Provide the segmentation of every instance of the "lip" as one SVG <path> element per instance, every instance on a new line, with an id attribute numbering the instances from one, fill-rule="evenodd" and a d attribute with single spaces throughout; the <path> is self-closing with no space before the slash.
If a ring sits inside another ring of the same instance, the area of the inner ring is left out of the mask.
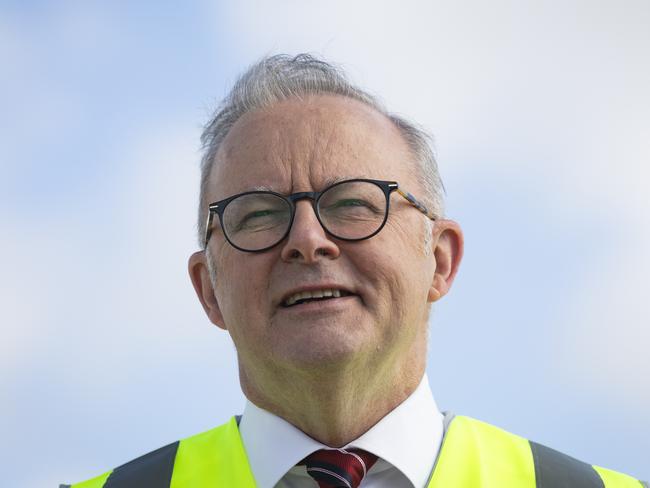
<path id="1" fill-rule="evenodd" d="M 300 292 L 321 290 L 336 289 L 347 292 L 351 296 L 358 296 L 358 293 L 354 290 L 344 285 L 332 283 L 321 283 L 315 284 L 305 285 L 293 288 L 284 293 L 274 306 L 281 308 L 292 308 L 290 307 L 283 307 L 283 303 L 290 297 L 295 294 Z M 323 303 L 329 301 L 331 300 L 324 300 Z M 347 297 L 339 297 L 343 299 Z"/>
<path id="2" fill-rule="evenodd" d="M 319 300 L 307 302 L 291 306 L 292 307 L 284 307 L 280 304 L 278 308 L 278 313 L 286 313 L 294 315 L 308 314 L 311 318 L 320 312 L 329 314 L 344 310 L 354 301 L 359 299 L 359 295 L 348 295 L 342 297 L 325 300 Z"/>

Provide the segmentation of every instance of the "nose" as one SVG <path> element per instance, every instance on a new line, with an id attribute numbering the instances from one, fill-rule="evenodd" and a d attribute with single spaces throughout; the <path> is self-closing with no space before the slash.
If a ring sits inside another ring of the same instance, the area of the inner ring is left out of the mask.
<path id="1" fill-rule="evenodd" d="M 305 264 L 311 264 L 323 258 L 335 259 L 341 254 L 338 246 L 324 230 L 317 218 L 311 202 L 307 200 L 296 201 L 296 210 L 292 226 L 287 239 L 282 246 L 281 257 L 284 261 L 289 262 L 293 261 Z"/>

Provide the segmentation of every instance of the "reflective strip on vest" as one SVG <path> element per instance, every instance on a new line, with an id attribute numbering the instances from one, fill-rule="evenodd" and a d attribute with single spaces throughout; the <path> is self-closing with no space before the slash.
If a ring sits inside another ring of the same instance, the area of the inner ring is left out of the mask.
<path id="1" fill-rule="evenodd" d="M 469 417 L 457 416 L 450 421 L 428 488 L 642 488 L 642 483 L 631 477 L 602 468 L 589 465 L 558 452 Z M 228 423 L 152 452 L 98 477 L 70 486 L 76 488 L 256 488 L 255 483 L 241 439 L 235 416 Z"/>
<path id="2" fill-rule="evenodd" d="M 129 462 L 113 470 L 108 477 L 103 488 L 139 488 L 147 486 L 156 487 L 169 487 L 172 478 L 172 474 L 175 469 L 175 460 L 179 442 L 176 442 L 169 445 L 165 446 Z"/>
<path id="3" fill-rule="evenodd" d="M 569 456 L 544 446 L 531 441 L 530 444 L 532 453 L 535 463 L 535 472 L 537 488 L 571 487 L 574 488 L 605 488 L 603 480 L 592 466 Z"/>

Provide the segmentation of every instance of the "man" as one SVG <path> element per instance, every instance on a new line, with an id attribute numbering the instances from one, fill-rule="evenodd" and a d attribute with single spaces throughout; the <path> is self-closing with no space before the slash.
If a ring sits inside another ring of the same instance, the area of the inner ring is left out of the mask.
<path id="1" fill-rule="evenodd" d="M 430 487 L 579 487 L 642 487 L 641 481 L 585 463 L 470 418 L 439 413 L 425 376 L 428 317 L 431 305 L 449 292 L 463 253 L 463 237 L 459 225 L 443 217 L 442 186 L 426 136 L 411 123 L 386 112 L 374 98 L 349 83 L 335 67 L 306 55 L 270 57 L 253 66 L 240 79 L 205 130 L 200 202 L 199 237 L 203 249 L 189 257 L 189 274 L 210 322 L 229 332 L 237 350 L 241 387 L 248 400 L 244 414 L 213 430 L 173 443 L 75 487 L 365 487 L 369 488 Z"/>

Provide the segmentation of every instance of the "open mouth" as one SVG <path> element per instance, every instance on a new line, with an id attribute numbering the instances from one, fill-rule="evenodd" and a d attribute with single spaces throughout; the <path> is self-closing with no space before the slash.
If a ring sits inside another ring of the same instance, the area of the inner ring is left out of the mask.
<path id="1" fill-rule="evenodd" d="M 325 289 L 323 290 L 316 290 L 299 292 L 292 295 L 285 299 L 282 303 L 282 307 L 287 308 L 293 307 L 302 304 L 317 301 L 321 301 L 334 299 L 354 295 L 348 291 L 337 289 Z"/>

